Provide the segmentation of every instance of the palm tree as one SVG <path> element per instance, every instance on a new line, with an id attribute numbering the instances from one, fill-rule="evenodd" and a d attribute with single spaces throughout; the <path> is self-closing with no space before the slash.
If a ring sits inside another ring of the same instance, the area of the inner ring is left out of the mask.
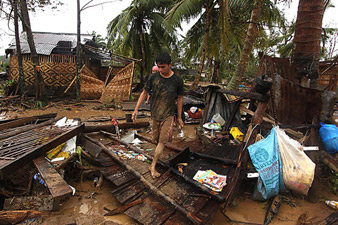
<path id="1" fill-rule="evenodd" d="M 203 42 L 201 50 L 202 51 L 200 59 L 200 63 L 197 76 L 196 76 L 194 81 L 191 87 L 192 90 L 196 89 L 199 81 L 200 81 L 201 75 L 203 69 L 207 51 L 208 41 L 209 36 L 211 15 L 212 11 L 217 4 L 217 0 L 181 0 L 173 6 L 167 14 L 166 19 L 167 21 L 175 26 L 180 26 L 180 24 L 183 20 L 188 21 L 192 18 L 200 16 L 200 18 L 194 25 L 193 29 L 198 27 L 202 22 L 201 20 L 204 20 L 203 35 Z"/>
<path id="2" fill-rule="evenodd" d="M 261 0 L 257 0 L 256 2 L 255 0 L 256 6 L 252 11 L 251 14 L 250 22 L 244 44 L 243 50 L 241 55 L 239 64 L 238 65 L 235 73 L 229 83 L 227 87 L 227 89 L 231 90 L 238 89 L 238 85 L 245 71 L 248 64 L 249 58 L 249 54 L 250 56 L 255 41 L 257 37 L 258 31 L 258 24 L 260 20 L 261 8 Z"/>
<path id="3" fill-rule="evenodd" d="M 165 50 L 169 51 L 175 46 L 176 40 L 174 31 L 168 24 L 164 23 L 164 14 L 174 1 L 171 0 L 133 0 L 130 6 L 124 10 L 109 23 L 108 28 L 109 37 L 108 38 L 108 48 L 109 48 L 118 53 L 130 56 L 134 58 L 142 58 L 141 67 L 140 83 L 143 85 L 145 79 L 144 75 L 146 71 L 150 71 L 153 61 L 155 55 L 161 51 Z"/>
<path id="4" fill-rule="evenodd" d="M 247 66 L 249 62 L 249 58 L 258 35 L 260 28 L 260 23 L 264 23 L 268 27 L 275 23 L 282 24 L 286 22 L 283 16 L 282 16 L 274 3 L 270 2 L 270 0 L 256 0 L 252 3 L 254 3 L 254 7 L 251 13 L 250 23 L 246 33 L 245 41 L 244 42 L 243 49 L 240 56 L 240 60 L 235 72 L 230 81 L 227 87 L 227 89 L 233 90 L 238 89 L 239 84 L 241 80 L 244 76 Z"/>
<path id="5" fill-rule="evenodd" d="M 300 83 L 303 78 L 310 79 L 310 87 L 316 87 L 319 69 L 319 62 L 321 50 L 320 45 L 321 41 L 322 27 L 322 20 L 325 8 L 330 1 L 328 0 L 300 0 L 298 8 L 294 40 L 294 49 L 292 55 L 292 63 L 295 67 L 297 74 L 295 78 Z"/>

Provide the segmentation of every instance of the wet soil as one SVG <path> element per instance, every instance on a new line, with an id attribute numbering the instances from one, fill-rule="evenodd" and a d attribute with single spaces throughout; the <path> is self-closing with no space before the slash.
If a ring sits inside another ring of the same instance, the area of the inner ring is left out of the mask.
<path id="1" fill-rule="evenodd" d="M 110 193 L 116 187 L 105 179 L 102 189 L 96 189 L 93 184 L 93 180 L 85 180 L 82 182 L 68 181 L 69 184 L 76 188 L 76 194 L 63 202 L 57 212 L 46 213 L 41 222 L 36 221 L 36 224 L 49 224 L 47 225 L 59 224 L 139 224 L 129 217 L 123 214 L 112 216 L 103 216 L 105 213 L 103 207 L 113 209 L 121 205 Z M 324 200 L 338 200 L 338 198 L 333 192 L 326 179 L 322 179 L 318 203 L 311 203 L 302 199 L 288 195 L 281 207 L 278 214 L 271 224 L 276 224 L 287 225 L 296 224 L 299 217 L 303 214 L 308 214 L 306 224 L 317 224 L 335 211 L 324 204 Z M 117 109 L 109 108 L 99 108 L 103 105 L 99 103 L 85 102 L 76 105 L 68 102 L 56 102 L 50 107 L 43 110 L 39 109 L 24 109 L 20 107 L 9 107 L 5 119 L 45 114 L 58 112 L 57 117 L 64 116 L 68 118 L 81 118 L 82 121 L 95 117 L 124 117 L 126 112 Z M 252 201 L 248 192 L 244 192 L 235 197 L 234 206 L 227 206 L 226 217 L 218 212 L 210 224 L 216 225 L 237 224 L 263 224 L 265 215 L 267 208 L 267 203 Z M 184 125 L 184 138 L 178 138 L 177 133 L 174 133 L 174 140 L 177 144 L 191 141 L 196 138 L 195 129 L 196 125 Z M 153 144 L 145 144 L 142 148 L 154 148 Z M 151 118 L 144 118 L 139 121 L 147 121 Z M 142 135 L 150 136 L 149 133 L 144 132 Z M 171 157 L 164 154 L 164 158 Z"/>

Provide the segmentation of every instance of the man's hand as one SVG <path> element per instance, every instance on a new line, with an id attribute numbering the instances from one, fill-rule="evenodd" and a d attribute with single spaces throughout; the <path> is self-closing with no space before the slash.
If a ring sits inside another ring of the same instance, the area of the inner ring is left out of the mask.
<path id="1" fill-rule="evenodd" d="M 132 114 L 132 118 L 133 122 L 135 122 L 137 118 L 138 112 L 138 110 L 135 110 Z"/>
<path id="2" fill-rule="evenodd" d="M 183 120 L 181 119 L 183 118 L 178 118 L 178 128 L 181 129 L 183 128 L 184 124 Z"/>

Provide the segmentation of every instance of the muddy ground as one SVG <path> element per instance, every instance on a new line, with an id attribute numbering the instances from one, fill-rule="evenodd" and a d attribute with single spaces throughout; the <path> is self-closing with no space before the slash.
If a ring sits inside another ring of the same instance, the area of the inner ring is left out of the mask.
<path id="1" fill-rule="evenodd" d="M 139 224 L 129 217 L 123 214 L 112 216 L 103 216 L 105 212 L 103 206 L 112 209 L 118 207 L 120 203 L 109 193 L 115 188 L 114 185 L 105 180 L 102 189 L 96 189 L 93 184 L 93 180 L 85 180 L 82 182 L 72 180 L 67 182 L 77 189 L 76 194 L 63 202 L 57 212 L 46 213 L 44 217 L 32 223 L 33 224 L 102 224 Z M 311 203 L 300 198 L 295 197 L 289 194 L 285 196 L 285 200 L 281 207 L 277 216 L 271 224 L 279 224 L 283 225 L 292 224 L 296 224 L 299 217 L 303 214 L 307 214 L 304 224 L 317 224 L 335 211 L 324 204 L 324 200 L 338 200 L 338 197 L 333 193 L 332 188 L 329 184 L 329 177 L 320 177 L 321 186 L 319 194 L 319 202 L 315 203 Z M 94 117 L 124 117 L 126 112 L 119 109 L 102 107 L 102 104 L 91 102 L 83 102 L 76 104 L 70 101 L 61 101 L 52 103 L 47 107 L 43 109 L 25 109 L 20 106 L 9 106 L 6 115 L 1 119 L 6 119 L 50 113 L 58 113 L 57 117 L 64 116 L 68 118 L 81 118 L 82 122 Z M 267 208 L 267 202 L 258 202 L 250 200 L 250 196 L 252 189 L 252 185 L 246 184 L 247 186 L 238 195 L 235 200 L 234 205 L 227 208 L 226 217 L 218 212 L 211 223 L 215 225 L 236 224 L 263 224 L 264 219 Z M 187 125 L 183 128 L 185 135 L 185 141 L 196 139 L 195 130 L 195 125 Z M 139 120 L 142 121 L 147 121 L 151 119 L 148 117 Z"/>

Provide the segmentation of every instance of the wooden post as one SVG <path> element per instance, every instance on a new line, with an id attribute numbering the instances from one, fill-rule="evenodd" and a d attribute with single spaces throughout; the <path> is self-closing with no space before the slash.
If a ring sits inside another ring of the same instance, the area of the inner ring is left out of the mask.
<path id="1" fill-rule="evenodd" d="M 318 198 L 317 193 L 319 189 L 319 185 L 320 181 L 318 180 L 319 166 L 319 155 L 321 151 L 311 151 L 307 152 L 307 154 L 312 161 L 316 164 L 315 171 L 315 176 L 312 184 L 309 190 L 308 195 L 308 201 L 314 203 L 318 202 Z M 318 141 L 319 135 L 318 128 L 312 127 L 311 130 L 310 137 L 308 145 L 313 146 L 318 146 L 319 148 L 319 139 Z M 319 124 L 319 120 L 317 116 L 316 115 L 313 119 L 312 123 L 313 125 L 317 125 Z"/>
<path id="2" fill-rule="evenodd" d="M 257 108 L 253 117 L 250 125 L 246 133 L 245 140 L 244 139 L 245 145 L 243 151 L 242 168 L 245 169 L 246 169 L 248 160 L 248 152 L 247 148 L 255 142 L 258 131 L 259 130 L 255 128 L 262 123 L 264 114 L 265 114 L 267 107 L 268 101 L 264 101 L 266 102 L 259 102 Z"/>

